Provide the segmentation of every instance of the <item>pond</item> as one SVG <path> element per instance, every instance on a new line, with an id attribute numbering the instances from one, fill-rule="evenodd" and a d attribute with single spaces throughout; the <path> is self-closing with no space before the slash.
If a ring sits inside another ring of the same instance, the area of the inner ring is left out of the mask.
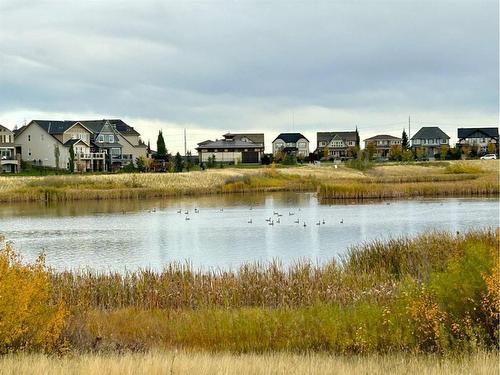
<path id="1" fill-rule="evenodd" d="M 375 239 L 381 239 L 437 230 L 462 231 L 473 228 L 496 228 L 499 224 L 499 205 L 497 199 L 424 199 L 365 202 L 345 202 L 334 204 L 321 204 L 313 193 L 270 193 L 256 194 L 126 201 L 102 201 L 38 204 L 7 204 L 0 207 L 0 231 L 28 261 L 33 261 L 42 250 L 46 255 L 47 264 L 59 270 L 85 268 L 120 271 L 147 268 L 161 270 L 168 262 L 188 262 L 197 268 L 234 268 L 245 262 L 266 262 L 278 258 L 285 266 L 306 258 L 320 264 L 342 255 L 351 246 Z"/>

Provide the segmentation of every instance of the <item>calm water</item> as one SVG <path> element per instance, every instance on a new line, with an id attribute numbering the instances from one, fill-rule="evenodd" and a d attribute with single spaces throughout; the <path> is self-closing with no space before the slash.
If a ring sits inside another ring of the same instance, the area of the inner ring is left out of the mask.
<path id="1" fill-rule="evenodd" d="M 343 253 L 350 246 L 374 239 L 424 232 L 439 229 L 461 231 L 471 228 L 495 227 L 499 225 L 499 200 L 474 199 L 409 200 L 360 204 L 320 204 L 313 194 L 297 193 L 277 193 L 256 195 L 190 198 L 149 201 L 117 202 L 113 201 L 57 204 L 53 205 L 17 204 L 0 207 L 0 232 L 14 242 L 14 247 L 21 252 L 26 260 L 32 260 L 43 250 L 46 254 L 47 263 L 58 269 L 90 267 L 101 270 L 133 270 L 139 267 L 148 267 L 159 270 L 170 261 L 189 261 L 196 267 L 233 268 L 246 261 L 267 261 L 277 257 L 286 265 L 305 258 L 318 262 L 324 262 Z M 274 219 L 274 225 L 269 225 L 268 218 Z"/>

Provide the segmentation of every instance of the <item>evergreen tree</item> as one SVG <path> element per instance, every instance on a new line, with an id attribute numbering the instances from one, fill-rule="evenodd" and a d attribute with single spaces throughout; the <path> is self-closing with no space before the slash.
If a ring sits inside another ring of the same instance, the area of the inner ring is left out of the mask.
<path id="1" fill-rule="evenodd" d="M 357 126 L 356 127 L 356 131 L 355 129 L 356 135 L 355 147 L 359 150 L 360 148 L 360 138 Z"/>
<path id="2" fill-rule="evenodd" d="M 69 150 L 69 168 L 70 172 L 74 172 L 75 160 L 75 154 L 74 149 L 72 143 Z"/>
<path id="3" fill-rule="evenodd" d="M 59 169 L 60 165 L 60 150 L 58 145 L 56 143 L 54 150 L 54 155 L 55 159 L 56 169 Z"/>
<path id="4" fill-rule="evenodd" d="M 175 172 L 182 172 L 184 167 L 184 165 L 182 157 L 178 151 L 175 156 Z"/>
<path id="5" fill-rule="evenodd" d="M 402 149 L 403 151 L 408 149 L 409 147 L 408 141 L 408 137 L 406 133 L 405 129 L 403 129 L 402 136 Z"/>
<path id="6" fill-rule="evenodd" d="M 164 138 L 163 137 L 162 130 L 160 130 L 159 133 L 157 141 L 157 159 L 164 160 L 166 159 L 167 154 L 167 150 L 165 144 Z"/>

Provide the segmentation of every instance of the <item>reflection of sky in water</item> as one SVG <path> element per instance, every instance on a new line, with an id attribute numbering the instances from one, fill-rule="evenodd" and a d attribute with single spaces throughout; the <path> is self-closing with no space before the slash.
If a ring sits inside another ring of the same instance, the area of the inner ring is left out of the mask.
<path id="1" fill-rule="evenodd" d="M 374 239 L 408 235 L 435 230 L 463 231 L 470 228 L 495 227 L 499 225 L 499 206 L 497 200 L 479 199 L 411 200 L 358 204 L 320 205 L 312 194 L 279 193 L 275 194 L 236 196 L 218 196 L 155 201 L 86 202 L 62 204 L 56 206 L 12 205 L 0 208 L 0 230 L 29 261 L 41 251 L 46 253 L 48 264 L 59 269 L 87 267 L 104 270 L 119 270 L 146 267 L 161 269 L 164 264 L 174 261 L 183 262 L 188 261 L 197 267 L 235 267 L 244 262 L 278 259 L 287 265 L 302 259 L 323 262 L 341 254 L 350 246 Z M 265 218 L 274 218 L 275 224 L 271 227 Z M 186 221 L 184 212 L 187 208 L 190 220 Z M 278 224 L 275 211 L 282 215 Z M 177 208 L 182 208 L 182 214 L 177 213 Z M 194 214 L 195 206 L 201 210 Z M 293 223 L 299 218 L 300 224 Z"/>

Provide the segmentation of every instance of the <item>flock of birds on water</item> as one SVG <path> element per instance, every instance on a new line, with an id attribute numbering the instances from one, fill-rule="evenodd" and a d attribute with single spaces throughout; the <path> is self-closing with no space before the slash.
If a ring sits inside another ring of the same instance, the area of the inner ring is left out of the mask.
<path id="1" fill-rule="evenodd" d="M 273 226 L 276 224 L 280 224 L 283 214 L 273 210 L 273 215 L 265 219 L 269 226 Z M 190 215 L 189 217 L 190 211 L 188 210 L 178 209 L 176 214 L 183 214 L 184 212 L 185 217 L 185 221 L 191 220 Z M 302 221 L 298 218 L 293 221 L 294 224 L 300 224 L 304 227 L 308 227 L 306 221 Z M 321 219 L 323 220 L 318 220 L 315 224 L 318 226 L 327 224 L 326 223 L 325 219 Z M 199 214 L 200 212 L 199 208 L 194 208 L 194 214 Z M 253 224 L 253 219 L 249 218 L 246 224 Z M 147 211 L 151 213 L 156 212 L 156 208 L 153 208 Z M 288 216 L 295 216 L 295 212 L 290 211 L 292 212 L 288 212 Z M 220 208 L 217 212 L 224 212 L 224 208 Z M 344 219 L 342 218 L 339 223 L 342 224 L 344 223 Z M 254 210 L 252 206 L 250 206 L 250 210 Z M 301 211 L 300 207 L 297 211 Z"/>

